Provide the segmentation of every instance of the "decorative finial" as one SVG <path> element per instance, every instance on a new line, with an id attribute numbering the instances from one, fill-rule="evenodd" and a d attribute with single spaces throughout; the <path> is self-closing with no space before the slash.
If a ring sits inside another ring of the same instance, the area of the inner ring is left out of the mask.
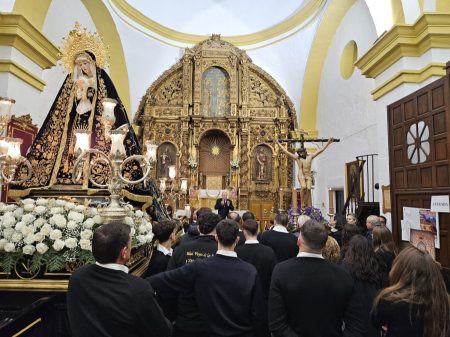
<path id="1" fill-rule="evenodd" d="M 220 39 L 221 34 L 212 34 L 212 40 L 215 41 L 219 41 Z"/>
<path id="2" fill-rule="evenodd" d="M 72 26 L 76 28 L 76 30 L 80 30 L 78 29 L 83 25 L 77 22 L 79 21 L 76 21 L 74 25 Z"/>

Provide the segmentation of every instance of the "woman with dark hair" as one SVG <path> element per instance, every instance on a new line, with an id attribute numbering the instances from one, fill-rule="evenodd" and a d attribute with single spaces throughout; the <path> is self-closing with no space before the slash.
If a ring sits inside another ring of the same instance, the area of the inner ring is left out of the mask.
<path id="1" fill-rule="evenodd" d="M 336 213 L 332 217 L 330 221 L 330 226 L 331 224 L 332 228 L 330 236 L 332 236 L 338 243 L 341 248 L 342 231 L 346 223 L 346 220 L 344 216 L 340 214 Z"/>
<path id="2" fill-rule="evenodd" d="M 450 298 L 446 291 L 443 279 L 437 265 L 428 253 L 419 250 L 414 247 L 410 246 L 403 249 L 395 259 L 389 276 L 391 286 L 381 291 L 375 300 L 372 315 L 372 325 L 380 330 L 387 326 L 386 336 L 404 337 L 444 337 L 450 334 Z"/>
<path id="3" fill-rule="evenodd" d="M 360 231 L 357 226 L 350 224 L 346 224 L 342 232 L 342 243 L 340 252 L 340 256 L 339 265 L 340 263 L 341 265 L 345 258 L 346 251 L 348 250 L 350 242 L 353 237 L 357 235 L 361 235 Z"/>
<path id="4" fill-rule="evenodd" d="M 390 230 L 385 226 L 376 226 L 373 230 L 373 244 L 374 250 L 379 260 L 386 264 L 387 272 L 388 274 L 391 270 L 393 262 L 398 253 L 397 245 L 394 242 L 392 234 Z"/>
<path id="5" fill-rule="evenodd" d="M 360 235 L 356 235 L 350 241 L 346 255 L 346 259 L 341 266 L 348 271 L 354 280 L 357 294 L 361 305 L 362 313 L 361 317 L 363 318 L 366 329 L 366 336 L 380 337 L 380 331 L 371 326 L 370 315 L 374 299 L 377 295 L 378 291 L 387 285 L 387 276 L 382 272 L 377 258 L 370 243 L 365 238 Z"/>

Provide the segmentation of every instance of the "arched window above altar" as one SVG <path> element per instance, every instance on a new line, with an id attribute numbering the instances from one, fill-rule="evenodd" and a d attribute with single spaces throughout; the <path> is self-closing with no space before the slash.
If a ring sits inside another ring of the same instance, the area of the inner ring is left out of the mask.
<path id="1" fill-rule="evenodd" d="M 201 91 L 201 106 L 203 116 L 216 117 L 221 117 L 230 115 L 230 78 L 228 73 L 222 68 L 213 66 L 209 68 L 202 74 Z"/>

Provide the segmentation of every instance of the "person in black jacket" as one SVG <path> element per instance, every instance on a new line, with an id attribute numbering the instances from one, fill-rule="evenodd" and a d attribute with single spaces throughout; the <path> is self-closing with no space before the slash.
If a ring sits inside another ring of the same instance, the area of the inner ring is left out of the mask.
<path id="1" fill-rule="evenodd" d="M 238 224 L 239 228 L 239 234 L 238 232 L 239 241 L 236 247 L 239 247 L 245 244 L 246 240 L 246 238 L 242 229 L 244 221 L 237 212 L 230 212 L 227 217 L 227 218 L 232 220 L 236 222 Z M 246 215 L 247 213 L 247 218 L 249 217 L 248 213 L 252 216 L 252 220 L 254 219 L 254 215 L 250 212 L 245 212 L 244 215 Z M 258 242 L 261 236 L 261 233 L 258 232 L 257 238 Z"/>
<path id="2" fill-rule="evenodd" d="M 181 268 L 156 275 L 148 279 L 154 288 L 156 292 L 172 292 L 183 293 L 187 288 L 195 294 L 207 332 L 210 337 L 229 336 L 252 337 L 266 337 L 270 336 L 267 326 L 264 298 L 257 271 L 254 266 L 239 259 L 234 251 L 237 240 L 238 226 L 234 221 L 227 219 L 221 221 L 217 226 L 218 249 L 216 256 L 206 259 L 199 259 Z"/>
<path id="3" fill-rule="evenodd" d="M 344 216 L 338 213 L 335 213 L 330 220 L 330 224 L 332 228 L 330 236 L 332 236 L 338 243 L 341 248 L 342 244 L 342 231 L 344 227 L 346 224 L 346 220 Z"/>
<path id="4" fill-rule="evenodd" d="M 264 245 L 268 246 L 272 248 L 277 258 L 277 262 L 279 263 L 294 257 L 296 256 L 298 252 L 297 239 L 295 235 L 293 235 L 287 231 L 288 219 L 287 214 L 278 214 L 275 219 L 274 226 L 272 230 L 266 231 L 261 235 L 260 243 Z"/>
<path id="5" fill-rule="evenodd" d="M 188 228 L 185 234 L 182 235 L 179 245 L 181 245 L 188 242 L 192 242 L 196 236 L 197 237 L 200 233 L 200 232 L 198 228 L 198 219 L 202 213 L 207 212 L 212 212 L 211 208 L 206 207 L 202 207 L 194 212 L 193 217 L 193 222 Z"/>
<path id="6" fill-rule="evenodd" d="M 373 248 L 376 254 L 377 258 L 385 264 L 386 270 L 388 274 L 391 270 L 393 262 L 398 253 L 398 248 L 394 242 L 392 234 L 390 230 L 385 226 L 378 226 L 373 229 L 372 233 L 373 239 Z"/>
<path id="7" fill-rule="evenodd" d="M 151 259 L 148 266 L 147 272 L 145 277 L 149 277 L 162 272 L 166 271 L 168 264 L 173 253 L 172 245 L 175 240 L 176 232 L 176 223 L 170 220 L 164 220 L 157 223 L 153 226 L 153 231 L 154 235 L 159 242 L 157 249 L 153 251 Z"/>
<path id="8" fill-rule="evenodd" d="M 353 237 L 357 235 L 361 235 L 361 233 L 358 227 L 354 225 L 348 224 L 346 224 L 342 232 L 341 246 L 340 249 L 340 258 L 338 263 L 340 264 L 344 261 L 346 253 L 349 247 L 351 241 Z"/>
<path id="9" fill-rule="evenodd" d="M 253 265 L 258 272 L 264 292 L 265 299 L 268 300 L 268 298 L 270 283 L 272 273 L 277 261 L 274 251 L 270 247 L 259 244 L 257 239 L 257 235 L 259 232 L 258 223 L 254 220 L 248 220 L 244 222 L 243 228 L 243 232 L 246 238 L 245 244 L 240 247 L 236 247 L 235 251 L 240 259 Z"/>
<path id="10" fill-rule="evenodd" d="M 97 263 L 78 267 L 70 277 L 67 294 L 67 307 L 72 336 L 76 337 L 95 336 L 142 336 L 169 337 L 172 333 L 172 324 L 163 315 L 150 284 L 141 278 L 128 274 L 128 269 L 125 265 L 130 260 L 131 244 L 131 228 L 127 225 L 120 223 L 112 223 L 100 227 L 94 233 L 92 243 L 92 252 Z"/>
<path id="11" fill-rule="evenodd" d="M 201 214 L 198 219 L 200 234 L 191 242 L 186 243 L 176 248 L 168 266 L 167 270 L 173 270 L 200 259 L 208 258 L 213 256 L 217 253 L 218 245 L 215 237 L 216 231 L 216 227 L 220 220 L 220 216 L 212 212 L 200 212 Z M 167 317 L 172 320 L 176 320 L 174 336 L 199 336 L 208 336 L 196 300 L 193 290 L 187 290 L 176 297 L 170 296 L 162 296 L 165 301 L 163 306 Z"/>
<path id="12" fill-rule="evenodd" d="M 223 192 L 222 194 L 222 198 L 217 200 L 216 202 L 215 209 L 218 210 L 218 214 L 220 215 L 222 219 L 226 219 L 229 212 L 234 210 L 234 207 L 232 203 L 232 200 L 228 199 L 227 198 L 227 192 Z"/>
<path id="13" fill-rule="evenodd" d="M 356 225 L 359 229 L 361 233 L 362 236 L 366 237 L 367 229 L 365 225 L 364 224 L 360 224 L 355 213 L 348 213 L 346 219 L 348 224 L 352 225 Z"/>
<path id="14" fill-rule="evenodd" d="M 340 266 L 323 259 L 322 252 L 328 237 L 325 227 L 321 224 L 314 220 L 309 220 L 302 226 L 299 238 L 299 253 L 296 257 L 281 263 L 277 264 L 273 272 L 269 296 L 269 327 L 275 337 L 289 337 L 302 336 L 315 337 L 350 336 L 355 337 L 366 335 L 361 313 L 361 306 L 358 299 L 354 283 L 349 273 Z M 341 331 L 345 323 L 345 330 Z"/>

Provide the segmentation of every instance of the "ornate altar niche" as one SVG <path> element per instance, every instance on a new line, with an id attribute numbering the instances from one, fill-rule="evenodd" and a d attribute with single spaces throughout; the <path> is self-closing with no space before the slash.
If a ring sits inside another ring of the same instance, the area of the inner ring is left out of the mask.
<path id="1" fill-rule="evenodd" d="M 176 148 L 177 176 L 174 183 L 174 190 L 178 190 L 181 178 L 189 178 L 189 192 L 185 200 L 195 207 L 210 206 L 213 199 L 210 195 L 204 203 L 199 189 L 209 187 L 204 185 L 209 177 L 215 177 L 216 184 L 222 177 L 222 188 L 228 189 L 230 198 L 237 189 L 237 204 L 240 210 L 250 209 L 251 204 L 258 205 L 261 212 L 257 215 L 258 219 L 263 219 L 265 214 L 269 214 L 272 207 L 279 208 L 279 187 L 285 188 L 292 185 L 292 166 L 290 160 L 272 144 L 264 143 L 267 138 L 287 138 L 291 131 L 298 129 L 296 113 L 293 104 L 281 86 L 266 72 L 254 64 L 246 52 L 225 41 L 220 40 L 220 35 L 213 35 L 211 39 L 206 40 L 191 48 L 186 48 L 184 56 L 175 64 L 167 70 L 148 88 L 135 115 L 134 123 L 143 130 L 140 140 L 142 146 L 146 140 L 157 140 L 162 146 L 169 142 Z M 238 159 L 241 163 L 234 176 L 229 162 L 233 159 Z M 197 163 L 196 169 L 190 169 L 188 160 L 191 156 Z M 261 177 L 258 173 L 261 165 L 257 158 L 264 159 L 264 169 Z M 203 186 L 199 184 L 199 171 L 203 173 Z M 230 176 L 229 182 L 226 181 L 227 172 Z M 232 185 L 233 177 L 236 186 Z M 287 203 L 290 196 L 286 195 Z"/>

